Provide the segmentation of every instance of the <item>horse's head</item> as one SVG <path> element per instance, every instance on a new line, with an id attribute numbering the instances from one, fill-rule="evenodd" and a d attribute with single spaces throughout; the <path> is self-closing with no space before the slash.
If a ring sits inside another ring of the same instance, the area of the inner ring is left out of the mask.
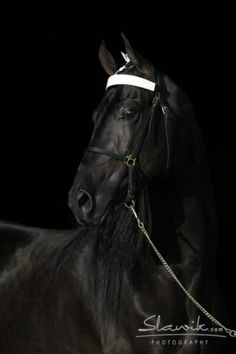
<path id="1" fill-rule="evenodd" d="M 102 42 L 99 51 L 99 56 L 102 67 L 110 75 L 104 97 L 93 115 L 94 129 L 90 143 L 81 162 L 69 196 L 69 204 L 76 218 L 80 223 L 97 224 L 103 220 L 108 210 L 125 201 L 129 203 L 133 198 L 137 199 L 141 187 L 149 180 L 156 178 L 162 178 L 166 173 L 169 167 L 170 161 L 171 131 L 170 116 L 165 78 L 161 74 L 157 73 L 153 65 L 136 52 L 132 48 L 125 36 L 123 36 L 127 55 L 123 55 L 127 63 L 118 70 L 114 58 Z"/>

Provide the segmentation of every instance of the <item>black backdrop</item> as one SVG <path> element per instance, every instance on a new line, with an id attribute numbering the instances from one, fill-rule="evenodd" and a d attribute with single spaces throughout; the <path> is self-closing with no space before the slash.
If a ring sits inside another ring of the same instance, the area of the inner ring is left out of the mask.
<path id="1" fill-rule="evenodd" d="M 106 81 L 106 75 L 99 66 L 97 52 L 100 40 L 105 39 L 107 45 L 116 56 L 120 56 L 119 51 L 124 48 L 119 34 L 123 30 L 134 46 L 154 63 L 162 71 L 166 73 L 185 90 L 192 102 L 206 142 L 210 171 L 215 192 L 219 225 L 219 240 L 217 270 L 218 279 L 227 303 L 232 325 L 236 327 L 235 314 L 235 250 L 234 246 L 235 230 L 235 208 L 236 186 L 233 91 L 230 87 L 233 80 L 233 52 L 232 23 L 230 19 L 230 9 L 217 8 L 208 12 L 202 8 L 193 7 L 184 9 L 162 8 L 156 3 L 157 9 L 149 8 L 128 12 L 125 4 L 109 9 L 96 10 L 91 3 L 91 9 L 86 11 L 66 8 L 34 9 L 9 9 L 4 15 L 1 48 L 1 87 L 1 133 L 0 146 L 1 162 L 0 185 L 0 218 L 34 226 L 60 228 L 70 226 L 72 217 L 67 207 L 67 195 L 84 149 L 87 145 L 92 128 L 91 114 L 102 95 Z"/>

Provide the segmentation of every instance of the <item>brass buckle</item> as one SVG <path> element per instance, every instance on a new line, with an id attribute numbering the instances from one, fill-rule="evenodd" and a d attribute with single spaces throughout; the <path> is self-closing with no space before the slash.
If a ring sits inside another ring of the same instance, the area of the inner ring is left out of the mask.
<path id="1" fill-rule="evenodd" d="M 132 155 L 128 155 L 124 157 L 124 162 L 123 160 L 124 164 L 125 164 L 129 167 L 134 167 L 136 163 L 136 158 Z"/>

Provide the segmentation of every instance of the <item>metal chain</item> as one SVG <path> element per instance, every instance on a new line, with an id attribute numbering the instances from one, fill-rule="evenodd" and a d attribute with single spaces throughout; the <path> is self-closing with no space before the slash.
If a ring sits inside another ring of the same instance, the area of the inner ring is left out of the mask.
<path id="1" fill-rule="evenodd" d="M 139 228 L 147 239 L 156 254 L 167 271 L 182 290 L 187 296 L 203 314 L 215 324 L 222 328 L 228 335 L 236 339 L 236 330 L 231 329 L 226 327 L 208 312 L 192 295 L 188 292 L 180 281 L 170 267 L 156 247 L 153 243 L 148 233 L 145 228 L 144 224 L 139 218 L 136 211 L 135 210 L 135 203 L 133 199 L 129 204 L 125 203 L 126 207 L 131 210 L 137 222 Z"/>

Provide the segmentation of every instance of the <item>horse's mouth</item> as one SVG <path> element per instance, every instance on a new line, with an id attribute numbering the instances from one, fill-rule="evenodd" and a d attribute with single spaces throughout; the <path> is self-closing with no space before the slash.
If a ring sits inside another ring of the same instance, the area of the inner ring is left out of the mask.
<path id="1" fill-rule="evenodd" d="M 106 208 L 105 212 L 103 214 L 100 219 L 98 225 L 99 223 L 99 227 L 103 226 L 106 222 L 107 220 L 108 214 L 111 208 Z"/>

